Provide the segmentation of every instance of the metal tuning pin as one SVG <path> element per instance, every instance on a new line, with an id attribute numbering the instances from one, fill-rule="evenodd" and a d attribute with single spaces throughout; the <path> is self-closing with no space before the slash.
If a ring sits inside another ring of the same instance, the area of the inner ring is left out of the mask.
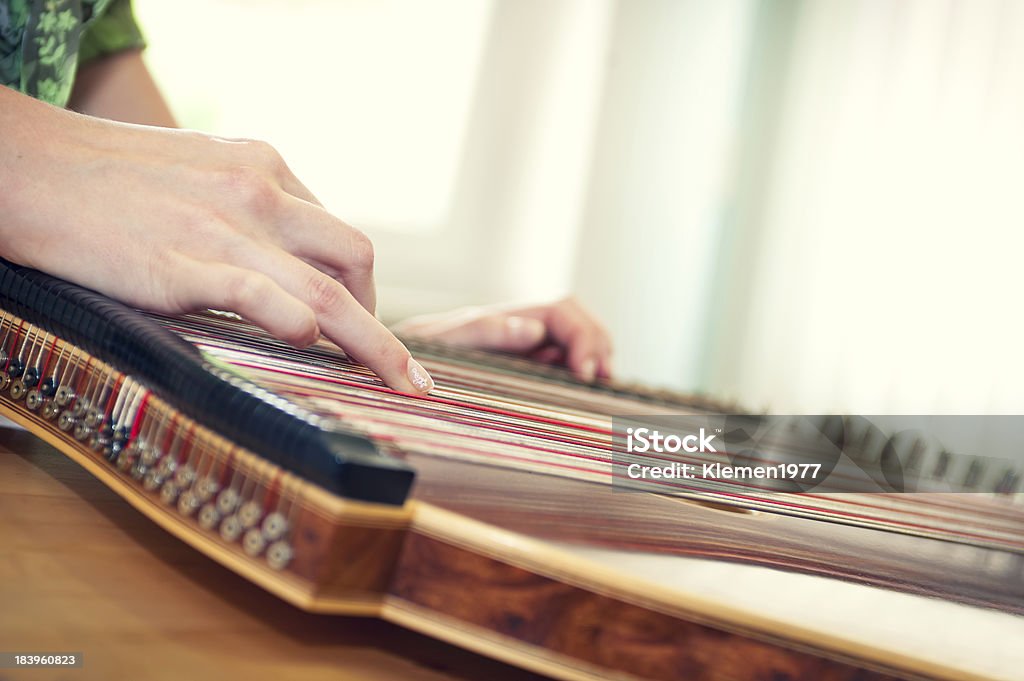
<path id="1" fill-rule="evenodd" d="M 161 500 L 165 505 L 172 506 L 176 505 L 180 493 L 180 489 L 173 481 L 169 480 L 161 486 L 160 495 Z"/>
<path id="2" fill-rule="evenodd" d="M 23 375 L 25 367 L 24 363 L 20 358 L 14 357 L 10 362 L 6 373 L 13 379 L 18 378 Z"/>
<path id="3" fill-rule="evenodd" d="M 178 465 L 172 456 L 168 455 L 161 458 L 157 464 L 156 469 L 162 477 L 171 477 L 175 472 Z"/>
<path id="4" fill-rule="evenodd" d="M 242 544 L 243 550 L 247 555 L 254 557 L 258 556 L 263 551 L 267 544 L 267 542 L 263 534 L 259 529 L 254 527 L 247 530 L 244 535 Z"/>
<path id="5" fill-rule="evenodd" d="M 57 405 L 61 407 L 66 407 L 75 399 L 75 392 L 68 386 L 62 385 L 57 387 L 54 396 L 54 400 Z"/>
<path id="6" fill-rule="evenodd" d="M 263 513 L 262 508 L 258 502 L 254 501 L 248 501 L 241 506 L 238 515 L 243 528 L 247 529 L 256 525 L 261 520 Z"/>
<path id="7" fill-rule="evenodd" d="M 283 514 L 275 511 L 267 515 L 262 524 L 262 531 L 264 536 L 268 541 L 272 542 L 282 538 L 288 530 L 288 524 L 287 520 Z"/>
<path id="8" fill-rule="evenodd" d="M 222 515 L 226 516 L 234 512 L 240 502 L 238 493 L 233 488 L 226 488 L 217 496 L 216 505 L 217 509 Z"/>
<path id="9" fill-rule="evenodd" d="M 124 472 L 129 472 L 136 460 L 129 447 L 121 450 L 117 458 L 116 465 L 118 469 Z"/>
<path id="10" fill-rule="evenodd" d="M 11 383 L 9 389 L 9 394 L 13 400 L 17 401 L 23 398 L 29 390 L 21 378 L 16 378 Z"/>
<path id="11" fill-rule="evenodd" d="M 131 477 L 136 480 L 139 481 L 143 480 L 149 471 L 149 466 L 144 463 L 141 459 L 138 459 L 133 462 L 131 466 L 130 473 Z"/>
<path id="12" fill-rule="evenodd" d="M 215 478 L 208 476 L 197 482 L 195 486 L 195 492 L 198 498 L 204 503 L 210 501 L 219 492 L 219 484 Z"/>
<path id="13" fill-rule="evenodd" d="M 164 482 L 164 476 L 161 475 L 158 470 L 151 468 L 146 473 L 143 479 L 143 488 L 147 491 L 151 492 L 156 490 L 161 487 Z"/>
<path id="14" fill-rule="evenodd" d="M 180 513 L 185 516 L 191 516 L 200 508 L 202 503 L 193 490 L 187 490 L 180 495 L 178 499 L 177 508 Z"/>
<path id="15" fill-rule="evenodd" d="M 71 414 L 75 419 L 83 418 L 91 408 L 89 402 L 83 399 L 76 399 L 70 407 Z"/>
<path id="16" fill-rule="evenodd" d="M 43 417 L 48 420 L 52 420 L 57 417 L 60 412 L 60 407 L 53 401 L 47 401 L 43 406 L 41 413 Z"/>
<path id="17" fill-rule="evenodd" d="M 34 389 L 29 390 L 25 400 L 27 408 L 32 411 L 36 411 L 43 405 L 44 399 L 42 392 L 38 389 L 32 388 Z"/>
<path id="18" fill-rule="evenodd" d="M 190 465 L 186 464 L 178 467 L 174 474 L 174 482 L 180 487 L 184 489 L 192 486 L 195 479 L 195 473 L 193 468 Z"/>
<path id="19" fill-rule="evenodd" d="M 83 421 L 80 421 L 75 424 L 73 434 L 76 439 L 83 442 L 89 438 L 92 433 L 92 429 Z"/>
<path id="20" fill-rule="evenodd" d="M 220 535 L 225 541 L 234 542 L 238 540 L 244 529 L 238 515 L 234 514 L 225 517 L 220 525 Z"/>
<path id="21" fill-rule="evenodd" d="M 293 557 L 293 551 L 290 545 L 284 541 L 275 541 L 267 548 L 266 557 L 267 562 L 270 567 L 275 570 L 283 570 L 291 561 Z"/>
<path id="22" fill-rule="evenodd" d="M 65 432 L 71 431 L 74 427 L 76 423 L 76 420 L 70 410 L 65 410 L 60 415 L 58 422 L 59 429 Z"/>
<path id="23" fill-rule="evenodd" d="M 212 530 L 220 523 L 221 516 L 215 504 L 211 503 L 207 503 L 199 510 L 198 520 L 199 524 L 203 529 Z"/>
<path id="24" fill-rule="evenodd" d="M 104 422 L 104 413 L 99 409 L 95 407 L 88 408 L 83 421 L 91 428 L 97 428 Z"/>

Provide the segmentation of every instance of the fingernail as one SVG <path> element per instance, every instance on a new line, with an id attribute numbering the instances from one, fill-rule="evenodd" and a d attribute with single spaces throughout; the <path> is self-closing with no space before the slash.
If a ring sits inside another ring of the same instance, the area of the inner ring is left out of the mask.
<path id="1" fill-rule="evenodd" d="M 582 380 L 589 383 L 594 381 L 596 376 L 596 360 L 591 357 L 584 360 L 581 364 L 580 372 Z"/>
<path id="2" fill-rule="evenodd" d="M 428 393 L 434 389 L 434 383 L 432 379 L 423 367 L 414 359 L 410 356 L 407 366 L 407 374 L 410 381 L 415 388 L 424 394 Z"/>

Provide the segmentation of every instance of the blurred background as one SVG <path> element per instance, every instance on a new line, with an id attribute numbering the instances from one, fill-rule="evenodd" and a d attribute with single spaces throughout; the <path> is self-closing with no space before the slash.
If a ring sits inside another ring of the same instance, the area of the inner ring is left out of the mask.
<path id="1" fill-rule="evenodd" d="M 387 319 L 485 302 L 544 300 L 574 292 L 605 320 L 616 338 L 618 373 L 625 378 L 733 399 L 748 408 L 801 413 L 1024 413 L 1021 304 L 1024 203 L 1024 3 L 1011 0 L 194 0 L 134 0 L 149 43 L 146 58 L 183 126 L 270 141 L 330 210 L 370 234 L 376 245 L 382 315 Z"/>

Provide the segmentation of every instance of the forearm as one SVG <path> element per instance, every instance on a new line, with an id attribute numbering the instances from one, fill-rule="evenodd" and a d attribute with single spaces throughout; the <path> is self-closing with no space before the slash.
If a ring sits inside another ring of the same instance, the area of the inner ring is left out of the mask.
<path id="1" fill-rule="evenodd" d="M 35 159 L 48 154 L 60 125 L 59 118 L 74 115 L 4 86 L 0 86 L 0 218 L 0 256 L 11 258 L 11 231 L 19 229 L 18 220 L 26 185 L 38 181 L 25 171 L 27 166 Z"/>
<path id="2" fill-rule="evenodd" d="M 174 117 L 153 79 L 144 61 L 140 50 L 129 50 L 90 61 L 79 69 L 69 104 L 70 109 L 92 116 L 125 122 L 164 127 L 178 127 Z"/>

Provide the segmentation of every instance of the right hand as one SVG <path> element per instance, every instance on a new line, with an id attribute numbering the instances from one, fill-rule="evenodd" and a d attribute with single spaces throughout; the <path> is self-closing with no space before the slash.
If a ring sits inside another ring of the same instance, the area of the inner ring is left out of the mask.
<path id="1" fill-rule="evenodd" d="M 374 317 L 373 247 L 365 235 L 327 212 L 270 145 L 256 141 L 219 138 L 197 132 L 124 124 L 88 117 L 52 107 L 0 86 L 0 214 L 0 256 L 81 284 L 136 307 L 172 314 L 207 308 L 234 311 L 295 346 L 311 345 L 322 333 L 377 373 L 390 388 L 409 393 L 427 393 L 434 385 L 400 341 Z"/>

